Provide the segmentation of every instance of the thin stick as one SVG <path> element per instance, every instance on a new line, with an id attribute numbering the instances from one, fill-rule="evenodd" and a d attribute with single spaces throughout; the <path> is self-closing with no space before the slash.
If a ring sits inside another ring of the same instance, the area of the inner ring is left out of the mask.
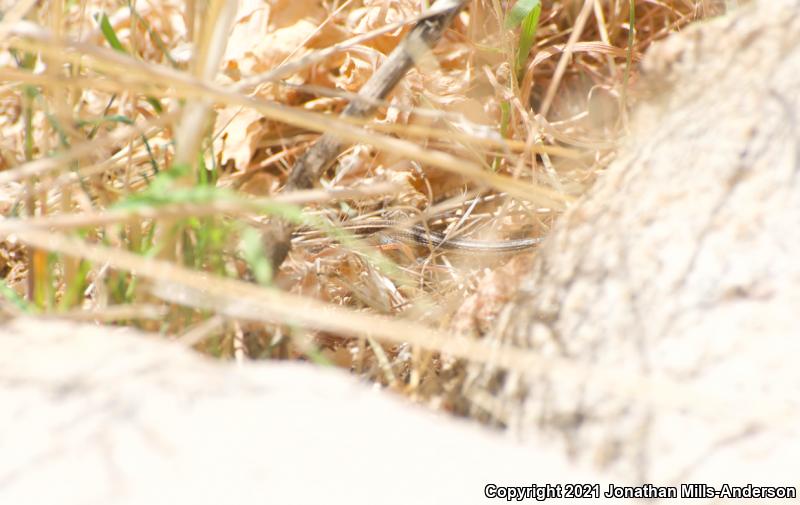
<path id="1" fill-rule="evenodd" d="M 362 118 L 372 114 L 377 107 L 376 102 L 385 98 L 394 88 L 416 61 L 439 41 L 455 15 L 465 6 L 467 0 L 438 0 L 433 8 L 445 10 L 432 16 L 426 17 L 416 24 L 399 45 L 393 50 L 384 63 L 363 86 L 354 100 L 349 103 L 341 115 L 346 118 Z M 295 164 L 286 183 L 285 190 L 309 189 L 313 187 L 323 173 L 334 161 L 347 145 L 345 140 L 333 133 L 329 132 L 323 135 Z M 265 235 L 265 250 L 270 257 L 273 267 L 276 271 L 286 258 L 291 248 L 291 240 L 294 230 L 293 224 L 278 220 Z"/>
<path id="2" fill-rule="evenodd" d="M 384 63 L 370 78 L 360 90 L 356 99 L 350 102 L 343 112 L 341 116 L 361 118 L 372 114 L 376 108 L 375 101 L 384 99 L 419 58 L 437 44 L 453 18 L 465 5 L 466 0 L 439 0 L 433 7 L 447 9 L 440 13 L 422 20 L 412 29 L 397 48 L 389 55 Z M 294 166 L 287 182 L 286 189 L 290 190 L 311 188 L 323 173 L 343 150 L 347 144 L 332 133 L 326 133 L 318 141 Z"/>

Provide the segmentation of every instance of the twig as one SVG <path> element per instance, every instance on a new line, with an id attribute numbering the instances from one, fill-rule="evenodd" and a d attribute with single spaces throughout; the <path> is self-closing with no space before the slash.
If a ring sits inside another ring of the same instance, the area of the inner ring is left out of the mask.
<path id="1" fill-rule="evenodd" d="M 421 20 L 387 58 L 384 64 L 371 76 L 358 93 L 358 97 L 349 104 L 342 113 L 342 117 L 361 118 L 372 114 L 376 108 L 376 102 L 385 98 L 417 60 L 426 52 L 436 45 L 455 15 L 465 4 L 465 0 L 439 0 L 433 7 L 439 9 L 449 5 L 450 8 L 436 15 Z M 323 173 L 333 162 L 347 145 L 332 133 L 325 133 L 316 144 L 299 159 L 293 168 L 286 185 L 287 190 L 311 188 Z"/>
<path id="2" fill-rule="evenodd" d="M 438 12 L 419 21 L 387 58 L 384 63 L 363 86 L 356 97 L 343 111 L 342 116 L 346 118 L 362 118 L 372 114 L 376 108 L 376 102 L 385 98 L 419 58 L 436 45 L 456 14 L 465 6 L 467 0 L 438 0 L 433 7 Z M 325 133 L 295 164 L 286 183 L 285 190 L 309 189 L 313 187 L 323 173 L 335 160 L 347 144 L 333 133 Z M 271 257 L 273 267 L 277 269 L 287 256 L 291 246 L 291 238 L 294 225 L 284 222 L 277 222 L 266 238 L 265 246 Z"/>

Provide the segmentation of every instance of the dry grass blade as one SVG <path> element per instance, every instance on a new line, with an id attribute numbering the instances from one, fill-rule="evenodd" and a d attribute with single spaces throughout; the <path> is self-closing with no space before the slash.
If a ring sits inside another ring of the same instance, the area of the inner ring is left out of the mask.
<path id="1" fill-rule="evenodd" d="M 584 2 L 563 52 L 553 77 L 548 88 L 540 109 L 540 114 L 546 117 L 550 109 L 557 90 L 571 58 L 575 45 L 582 33 L 593 6 L 593 0 L 584 0 Z"/>
<path id="2" fill-rule="evenodd" d="M 108 323 L 119 321 L 151 319 L 156 320 L 161 319 L 167 316 L 169 312 L 167 308 L 163 306 L 152 304 L 127 304 L 90 310 L 76 309 L 55 314 L 44 315 L 43 317 L 50 318 L 65 319 L 75 321 L 99 322 Z"/>
<path id="3" fill-rule="evenodd" d="M 16 233 L 31 228 L 64 230 L 68 229 L 116 224 L 138 219 L 153 219 L 231 215 L 248 215 L 261 212 L 266 208 L 273 208 L 281 204 L 299 204 L 330 201 L 340 199 L 355 200 L 389 194 L 397 190 L 397 185 L 383 184 L 364 189 L 322 190 L 312 190 L 298 191 L 270 198 L 257 198 L 246 200 L 220 200 L 203 203 L 172 203 L 156 206 L 145 206 L 89 212 L 0 220 L 0 233 L 5 234 Z"/>
<path id="4" fill-rule="evenodd" d="M 13 7 L 6 11 L 3 16 L 2 21 L 0 24 L 0 40 L 5 38 L 16 22 L 22 20 L 36 3 L 36 0 L 22 0 L 16 2 Z"/>
<path id="5" fill-rule="evenodd" d="M 236 12 L 236 3 L 222 0 L 213 0 L 204 5 L 206 9 L 203 29 L 199 31 L 200 39 L 194 41 L 197 47 L 197 58 L 194 62 L 194 76 L 205 81 L 210 81 L 215 77 L 224 53 L 227 37 Z M 181 120 L 176 133 L 176 142 L 177 146 L 175 162 L 179 164 L 194 164 L 204 132 L 208 127 L 212 105 L 203 99 L 196 99 L 184 104 Z"/>

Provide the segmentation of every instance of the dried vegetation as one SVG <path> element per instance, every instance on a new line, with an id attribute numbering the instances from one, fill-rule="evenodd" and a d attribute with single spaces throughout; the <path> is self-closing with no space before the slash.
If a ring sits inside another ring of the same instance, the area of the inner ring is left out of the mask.
<path id="1" fill-rule="evenodd" d="M 626 129 L 626 114 L 635 101 L 636 63 L 650 43 L 722 8 L 709 0 L 600 0 L 543 2 L 531 50 L 519 57 L 520 28 L 506 28 L 507 4 L 499 1 L 472 0 L 430 56 L 421 59 L 381 107 L 377 117 L 355 123 L 336 116 L 423 12 L 422 2 L 406 0 L 323 1 L 241 0 L 236 10 L 228 1 L 38 2 L 23 0 L 3 8 L 0 101 L 0 267 L 3 311 L 53 314 L 160 330 L 217 357 L 252 358 L 302 358 L 333 363 L 418 398 L 454 405 L 460 377 L 459 358 L 481 360 L 480 338 L 531 259 L 531 252 L 512 257 L 468 256 L 394 242 L 389 235 L 356 240 L 344 226 L 373 218 L 425 224 L 452 237 L 495 241 L 517 236 L 544 236 L 561 211 L 585 192 L 609 161 Z M 294 161 L 325 131 L 337 131 L 354 142 L 316 190 L 285 194 L 279 191 Z M 259 233 L 267 217 L 279 215 L 306 225 L 279 272 L 270 272 Z M 474 180 L 475 169 L 502 177 Z M 509 180 L 518 192 L 491 182 Z"/>

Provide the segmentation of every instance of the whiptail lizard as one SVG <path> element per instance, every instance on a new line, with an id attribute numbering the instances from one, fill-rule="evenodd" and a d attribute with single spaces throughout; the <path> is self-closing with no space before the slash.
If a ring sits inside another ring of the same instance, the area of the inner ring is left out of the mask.
<path id="1" fill-rule="evenodd" d="M 525 251 L 538 245 L 543 241 L 543 237 L 536 237 L 491 241 L 476 240 L 459 238 L 449 238 L 445 234 L 431 230 L 424 226 L 419 224 L 404 226 L 399 222 L 387 220 L 368 220 L 363 222 L 353 223 L 344 223 L 339 226 L 344 230 L 357 235 L 372 235 L 380 233 L 385 234 L 394 239 L 430 248 L 463 253 L 486 254 L 505 254 Z"/>

